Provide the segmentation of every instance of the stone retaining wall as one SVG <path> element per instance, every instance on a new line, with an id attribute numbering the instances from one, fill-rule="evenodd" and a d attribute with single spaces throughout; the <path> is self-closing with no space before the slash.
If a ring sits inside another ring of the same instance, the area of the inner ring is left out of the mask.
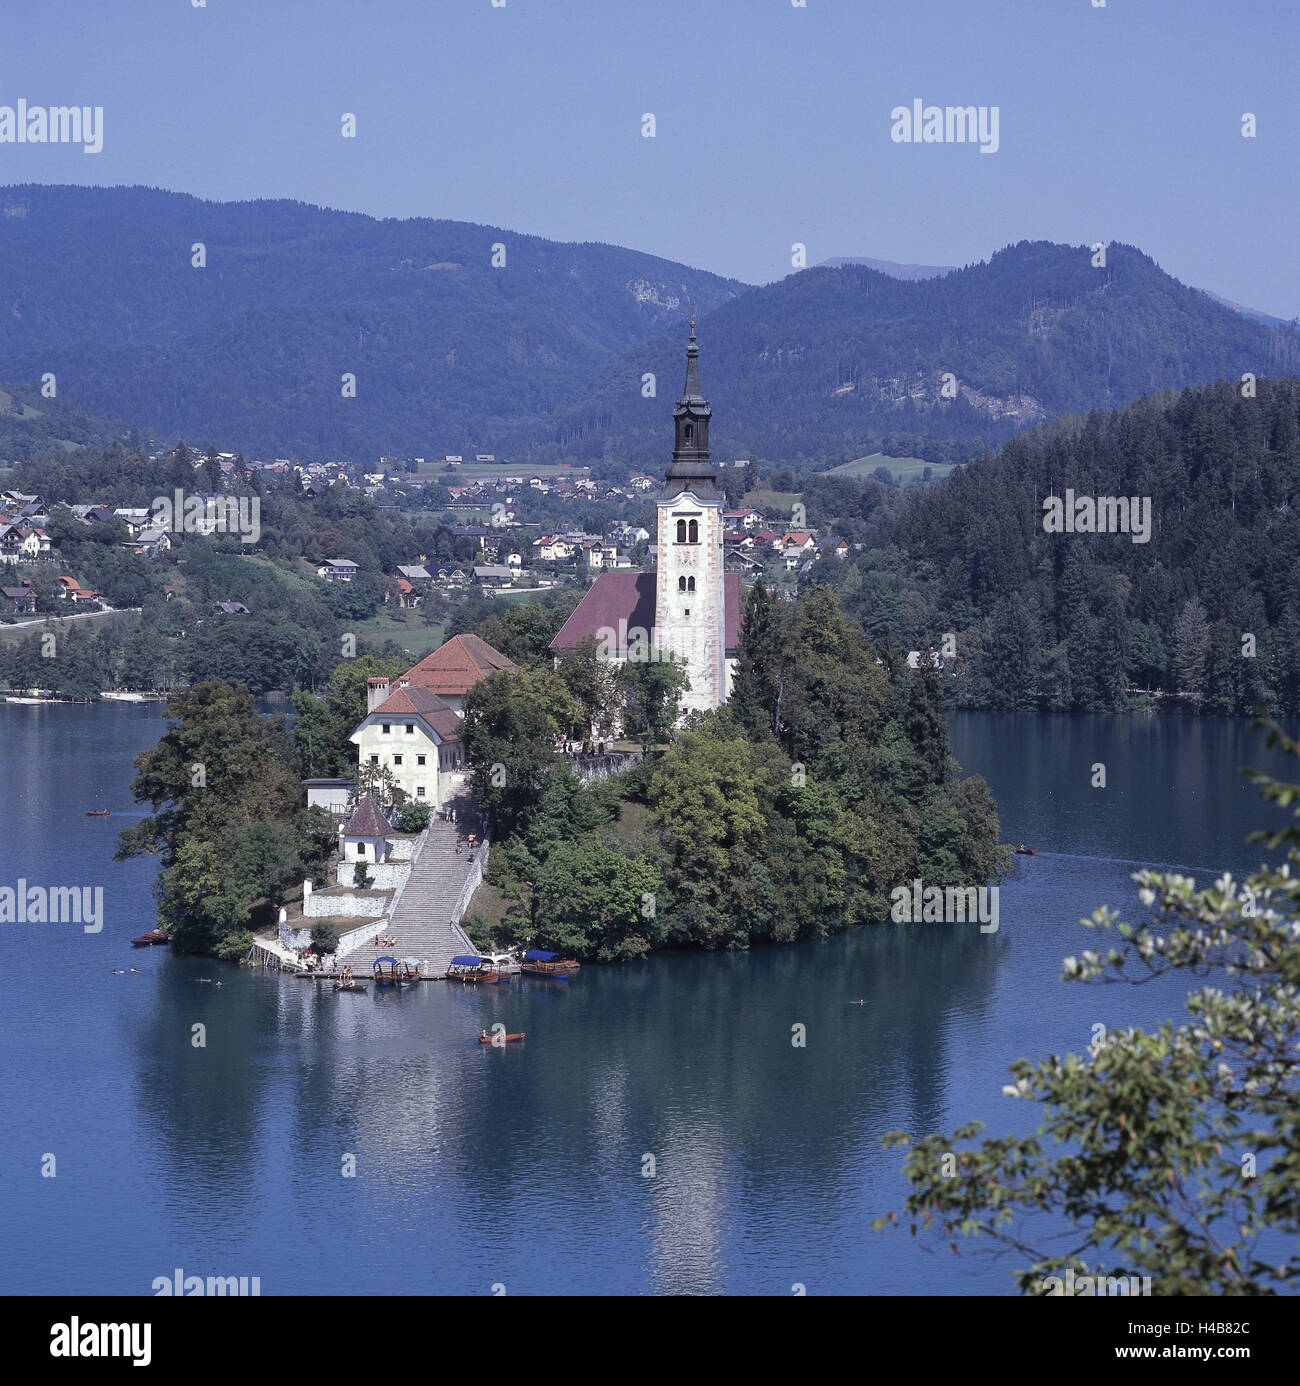
<path id="1" fill-rule="evenodd" d="M 410 873 L 411 867 L 410 860 L 405 861 L 380 863 L 366 862 L 366 866 L 371 888 L 386 890 L 397 890 L 404 884 Z M 362 863 L 339 861 L 337 868 L 338 885 L 351 887 L 355 885 L 356 869 Z"/>
<path id="2" fill-rule="evenodd" d="M 314 918 L 337 916 L 376 919 L 384 917 L 388 912 L 392 898 L 390 894 L 362 895 L 348 889 L 331 889 L 322 891 L 313 891 L 310 897 L 303 902 L 303 912 L 305 917 Z"/>

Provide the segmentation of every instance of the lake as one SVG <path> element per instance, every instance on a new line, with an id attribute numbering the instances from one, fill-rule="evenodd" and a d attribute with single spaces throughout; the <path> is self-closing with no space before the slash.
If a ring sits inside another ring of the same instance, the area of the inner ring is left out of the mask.
<path id="1" fill-rule="evenodd" d="M 625 967 L 588 967 L 570 983 L 532 980 L 478 990 L 435 983 L 401 994 L 338 995 L 304 981 L 129 946 L 129 937 L 153 926 L 153 861 L 111 862 L 118 831 L 141 815 L 129 796 L 133 757 L 156 742 L 164 717 L 156 706 L 25 707 L 0 704 L 0 763 L 4 769 L 0 884 L 103 885 L 106 923 L 97 935 L 72 925 L 0 924 L 8 989 L 1 1027 L 8 1090 L 0 1200 L 7 1245 L 3 1292 L 150 1294 L 153 1279 L 174 1274 L 260 1276 L 262 1293 L 695 1293 L 944 1293 L 1012 1293 L 1013 1262 L 923 1252 L 907 1234 L 873 1235 L 871 1217 L 902 1203 L 899 1154 L 881 1149 L 879 1135 L 898 1126 L 923 1134 L 981 1117 L 994 1133 L 1031 1128 L 1036 1109 L 999 1096 L 1012 1059 L 1087 1047 L 1093 1024 L 1151 1026 L 1180 1011 L 1187 984 L 1093 988 L 1058 981 L 1061 958 L 1091 945 L 1078 920 L 1103 903 L 1134 913 L 1129 873 L 1144 864 L 1243 875 L 1262 859 L 1245 835 L 1271 818 L 1240 772 L 1245 763 L 1268 768 L 1261 738 L 1230 720 L 954 714 L 952 747 L 966 771 L 985 775 L 999 802 L 1004 840 L 1037 846 L 1002 885 L 998 933 L 967 925 L 889 925 L 786 948 L 720 955 L 665 955 Z M 474 1042 L 496 1020 L 528 1040 L 498 1051 Z M 1107 788 L 1091 787 L 1095 764 L 1106 765 Z M 806 1026 L 806 1048 L 792 1046 L 792 1026 Z"/>

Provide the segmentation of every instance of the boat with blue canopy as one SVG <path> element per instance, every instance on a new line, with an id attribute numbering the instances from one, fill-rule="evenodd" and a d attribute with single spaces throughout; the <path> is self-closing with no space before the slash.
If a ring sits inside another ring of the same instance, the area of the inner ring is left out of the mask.
<path id="1" fill-rule="evenodd" d="M 521 972 L 529 975 L 563 979 L 579 969 L 580 965 L 575 959 L 561 959 L 557 953 L 540 950 L 530 950 L 524 953 L 521 965 Z"/>
<path id="2" fill-rule="evenodd" d="M 494 970 L 491 959 L 478 955 L 458 955 L 452 959 L 445 974 L 445 979 L 473 983 L 496 983 L 500 981 L 500 974 Z"/>
<path id="3" fill-rule="evenodd" d="M 401 979 L 398 960 L 393 957 L 385 956 L 375 959 L 372 968 L 373 978 L 377 987 L 381 988 L 397 986 Z"/>

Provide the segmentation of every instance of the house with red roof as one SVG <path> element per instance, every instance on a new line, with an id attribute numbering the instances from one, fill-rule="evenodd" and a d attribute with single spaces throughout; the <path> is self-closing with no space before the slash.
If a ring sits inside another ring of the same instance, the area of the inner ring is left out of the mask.
<path id="1" fill-rule="evenodd" d="M 457 713 L 461 713 L 464 696 L 475 684 L 492 673 L 513 671 L 518 667 L 477 635 L 467 633 L 453 637 L 416 664 L 397 680 L 398 687 L 414 686 L 423 688 L 436 695 Z"/>
<path id="2" fill-rule="evenodd" d="M 430 691 L 417 686 L 400 687 L 391 692 L 387 680 L 370 679 L 368 689 L 368 713 L 348 739 L 358 748 L 358 767 L 384 767 L 392 773 L 396 799 L 428 803 L 435 809 L 441 808 L 452 786 L 449 778 L 463 767 L 459 716 L 449 705 Z"/>
<path id="3" fill-rule="evenodd" d="M 468 633 L 453 637 L 394 680 L 378 677 L 367 680 L 367 714 L 348 739 L 358 748 L 359 770 L 367 766 L 387 768 L 403 798 L 441 808 L 456 786 L 454 779 L 465 767 L 460 735 L 460 722 L 464 696 L 476 683 L 494 673 L 514 671 L 518 667 L 478 636 Z"/>

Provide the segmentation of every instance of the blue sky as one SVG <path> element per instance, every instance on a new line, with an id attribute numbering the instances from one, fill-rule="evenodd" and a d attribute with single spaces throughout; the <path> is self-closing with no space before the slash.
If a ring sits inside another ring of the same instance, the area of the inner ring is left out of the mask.
<path id="1" fill-rule="evenodd" d="M 1296 86 L 1300 7 L 1294 0 L 1107 0 L 892 0 L 634 0 L 326 0 L 131 0 L 130 5 L 47 0 L 10 10 L 0 53 L 0 103 L 103 105 L 104 150 L 0 143 L 0 182 L 144 183 L 213 198 L 289 197 L 381 216 L 448 216 L 561 239 L 613 241 L 757 283 L 790 273 L 790 245 L 806 243 L 809 263 L 838 254 L 947 265 L 970 263 L 1017 239 L 1133 242 L 1181 279 L 1283 317 L 1300 314 L 1300 263 L 1295 255 L 1300 107 Z M 998 106 L 1001 148 L 892 143 L 889 111 L 918 97 L 930 104 Z M 342 112 L 357 114 L 358 138 L 340 138 Z M 1244 111 L 1257 116 L 1258 138 L 1241 138 Z M 655 113 L 657 137 L 641 137 L 642 113 Z"/>

